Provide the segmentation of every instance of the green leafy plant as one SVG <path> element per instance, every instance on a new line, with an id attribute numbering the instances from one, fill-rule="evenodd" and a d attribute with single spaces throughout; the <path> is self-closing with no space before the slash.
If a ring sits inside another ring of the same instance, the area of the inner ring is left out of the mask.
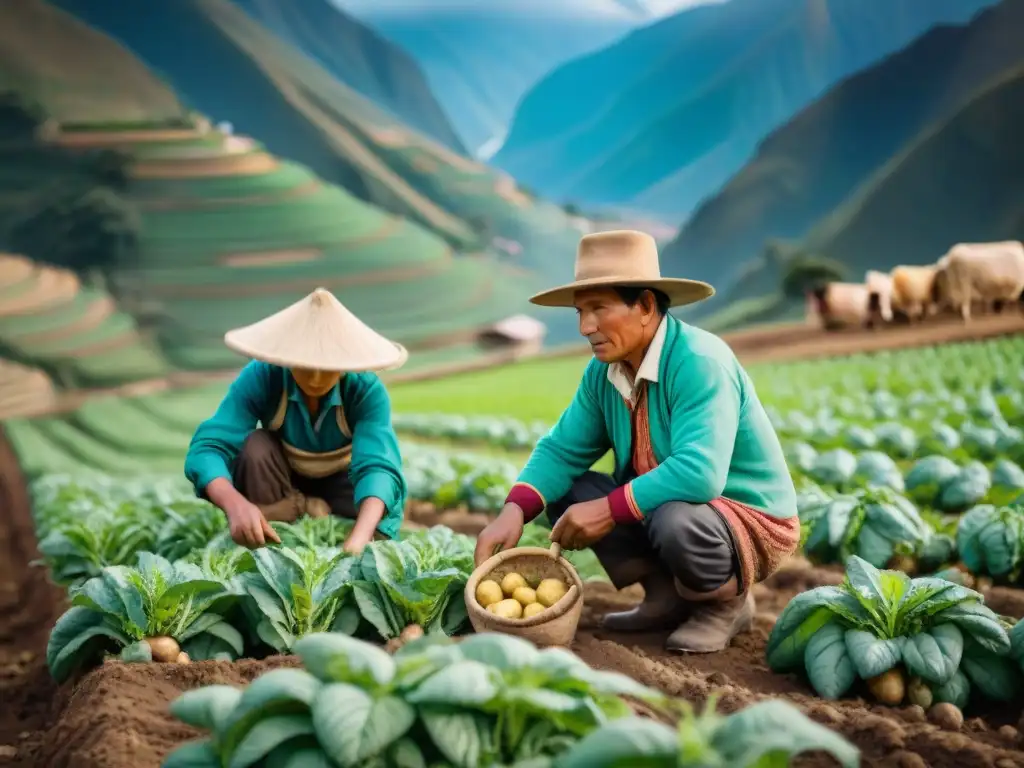
<path id="1" fill-rule="evenodd" d="M 51 633 L 47 648 L 47 663 L 53 678 L 60 682 L 86 663 L 97 661 L 107 651 L 118 651 L 121 659 L 127 661 L 176 661 L 181 650 L 197 659 L 205 658 L 204 648 L 236 657 L 243 651 L 243 638 L 238 631 L 224 620 L 223 612 L 234 600 L 218 582 L 205 579 L 197 566 L 179 562 L 174 564 L 152 553 L 139 553 L 137 567 L 110 566 L 71 592 L 72 606 L 58 620 Z"/>
<path id="2" fill-rule="evenodd" d="M 43 561 L 50 569 L 54 582 L 66 586 L 80 584 L 86 579 L 96 576 L 107 566 L 132 564 L 138 552 L 153 550 L 158 519 L 151 508 L 141 505 L 123 504 L 115 508 L 101 507 L 93 509 L 92 514 L 78 518 L 54 523 L 38 544 Z"/>
<path id="3" fill-rule="evenodd" d="M 932 534 L 932 530 L 922 518 L 913 504 L 898 494 L 886 488 L 868 488 L 835 497 L 831 501 L 808 508 L 801 516 L 801 524 L 808 528 L 803 549 L 811 560 L 821 563 L 842 562 L 852 555 L 857 555 L 878 568 L 888 564 L 894 555 L 912 553 L 920 549 Z"/>
<path id="4" fill-rule="evenodd" d="M 614 719 L 632 714 L 623 694 L 657 702 L 664 696 L 620 674 L 595 670 L 564 649 L 539 650 L 527 641 L 498 634 L 476 634 L 456 643 L 442 636 L 425 637 L 403 646 L 394 656 L 371 644 L 331 632 L 306 636 L 294 645 L 305 669 L 280 669 L 263 674 L 243 691 L 227 686 L 210 686 L 185 693 L 171 705 L 171 714 L 188 724 L 211 732 L 207 739 L 181 746 L 167 758 L 163 768 L 266 765 L 327 766 L 382 768 L 398 765 L 447 765 L 456 768 L 535 764 L 525 762 L 562 753 L 584 735 Z"/>
<path id="5" fill-rule="evenodd" d="M 254 570 L 239 574 L 240 584 L 246 595 L 243 605 L 258 639 L 280 653 L 289 652 L 298 638 L 311 633 L 331 630 L 351 634 L 359 627 L 359 613 L 351 598 L 353 586 L 359 570 L 358 559 L 337 548 L 325 547 L 292 549 L 280 547 L 263 547 L 252 552 Z"/>
<path id="6" fill-rule="evenodd" d="M 715 713 L 715 702 L 712 697 L 700 715 L 695 715 L 688 702 L 681 702 L 682 716 L 677 727 L 673 728 L 650 719 L 632 717 L 616 720 L 588 734 L 565 753 L 550 762 L 551 768 L 632 768 L 640 765 L 649 768 L 785 768 L 796 755 L 809 751 L 826 751 L 845 768 L 854 768 L 860 764 L 860 751 L 838 734 L 808 718 L 794 706 L 779 699 L 759 702 L 729 716 Z"/>
<path id="7" fill-rule="evenodd" d="M 281 546 L 295 548 L 337 547 L 343 543 L 354 525 L 353 521 L 330 515 L 325 517 L 315 518 L 304 516 L 291 523 L 277 522 L 270 523 L 281 539 Z"/>
<path id="8" fill-rule="evenodd" d="M 209 543 L 228 529 L 225 515 L 220 509 L 205 501 L 196 498 L 176 501 L 164 507 L 162 511 L 166 519 L 160 529 L 154 546 L 156 552 L 172 561 L 186 557 L 193 550 L 204 548 Z"/>
<path id="9" fill-rule="evenodd" d="M 911 675 L 912 703 L 951 702 L 963 708 L 973 685 L 990 698 L 1007 701 L 1016 694 L 1019 677 L 1006 657 L 1011 643 L 1001 619 L 984 604 L 981 594 L 941 578 L 911 578 L 899 571 L 880 571 L 855 555 L 847 561 L 846 578 L 840 586 L 819 587 L 795 596 L 783 611 L 773 629 L 767 645 L 767 662 L 776 673 L 804 669 L 813 688 L 824 698 L 836 699 L 849 691 L 859 677 L 867 682 L 875 697 L 887 704 L 898 705 L 909 692 L 904 670 Z"/>
<path id="10" fill-rule="evenodd" d="M 360 579 L 354 583 L 355 598 L 361 614 L 384 639 L 398 638 L 407 627 L 417 627 L 425 632 L 440 630 L 449 636 L 460 630 L 466 622 L 467 614 L 462 592 L 473 569 L 474 540 L 443 526 L 437 526 L 421 531 L 414 531 L 401 541 L 380 541 L 371 543 L 364 551 L 360 560 Z"/>
<path id="11" fill-rule="evenodd" d="M 1015 507 L 998 507 L 991 505 L 979 505 L 970 509 L 961 517 L 956 533 L 956 541 L 962 562 L 974 574 L 1005 578 L 1013 582 L 1019 577 L 1024 557 L 1024 512 Z"/>

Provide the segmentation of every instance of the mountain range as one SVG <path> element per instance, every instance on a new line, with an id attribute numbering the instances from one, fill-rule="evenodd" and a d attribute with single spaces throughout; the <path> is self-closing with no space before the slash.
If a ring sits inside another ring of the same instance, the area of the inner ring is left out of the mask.
<path id="1" fill-rule="evenodd" d="M 663 252 L 666 271 L 714 281 L 721 293 L 690 316 L 724 312 L 729 305 L 765 297 L 778 289 L 784 263 L 779 263 L 779 251 L 828 258 L 843 265 L 852 281 L 861 279 L 866 269 L 887 269 L 896 264 L 931 264 L 956 242 L 1024 239 L 1024 144 L 1024 52 L 1018 32 L 1024 28 L 1024 0 L 1004 0 L 963 25 L 942 25 L 929 31 L 901 51 L 840 82 L 764 140 L 751 161 L 699 209 Z"/>
<path id="2" fill-rule="evenodd" d="M 530 89 L 518 107 L 507 138 L 492 162 L 540 193 L 584 207 L 623 206 L 684 220 L 701 201 L 714 193 L 751 158 L 760 140 L 843 78 L 898 50 L 937 23 L 963 23 L 995 0 L 733 0 L 680 12 L 632 32 L 615 43 L 562 65 Z"/>
<path id="3" fill-rule="evenodd" d="M 633 29 L 666 14 L 707 0 L 487 0 L 333 0 L 336 4 L 411 53 L 419 63 L 465 145 L 476 155 L 487 159 L 504 139 L 519 100 L 539 79 L 564 62 L 607 45 Z"/>

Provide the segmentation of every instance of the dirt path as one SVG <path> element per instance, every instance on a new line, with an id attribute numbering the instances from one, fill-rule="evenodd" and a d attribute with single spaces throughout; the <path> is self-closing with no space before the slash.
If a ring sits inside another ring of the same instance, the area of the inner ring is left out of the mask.
<path id="1" fill-rule="evenodd" d="M 50 582 L 45 569 L 31 566 L 30 562 L 39 557 L 26 485 L 12 449 L 0 425 L 0 703 L 0 765 L 13 756 L 20 733 L 39 727 L 47 715 L 53 699 L 54 688 L 50 682 L 45 667 L 45 649 L 50 630 L 63 609 L 63 592 Z"/>

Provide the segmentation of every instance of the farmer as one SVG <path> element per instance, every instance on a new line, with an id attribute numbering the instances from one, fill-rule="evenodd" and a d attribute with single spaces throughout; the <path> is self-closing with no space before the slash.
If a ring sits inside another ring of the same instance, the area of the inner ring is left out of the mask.
<path id="1" fill-rule="evenodd" d="M 357 553 L 375 536 L 394 537 L 402 523 L 406 490 L 396 436 L 391 425 L 390 398 L 374 371 L 397 368 L 407 360 L 406 349 L 382 337 L 360 321 L 329 292 L 319 288 L 304 299 L 255 324 L 227 332 L 225 345 L 253 359 L 242 369 L 213 415 L 198 426 L 186 455 L 184 473 L 197 491 L 225 512 L 233 540 L 252 549 L 279 539 L 267 521 L 293 521 L 303 514 L 316 518 L 332 514 L 357 520 L 343 547 Z"/>
<path id="2" fill-rule="evenodd" d="M 798 545 L 799 533 L 795 493 L 780 443 L 745 371 L 724 340 L 668 315 L 668 307 L 694 303 L 713 295 L 712 287 L 702 282 L 661 277 L 656 242 L 649 236 L 635 231 L 613 231 L 584 236 L 578 247 L 575 282 L 532 297 L 534 305 L 577 308 L 580 329 L 594 352 L 571 403 L 548 434 L 539 441 L 497 518 L 479 535 L 475 558 L 478 564 L 500 549 L 517 546 L 525 524 L 546 509 L 553 526 L 550 538 L 568 550 L 592 547 L 618 590 L 639 581 L 646 595 L 637 608 L 604 616 L 603 627 L 614 631 L 672 630 L 665 645 L 672 651 L 713 652 L 726 648 L 735 635 L 751 628 L 754 606 L 750 587 L 768 576 Z M 611 476 L 589 470 L 611 448 L 616 468 Z"/>

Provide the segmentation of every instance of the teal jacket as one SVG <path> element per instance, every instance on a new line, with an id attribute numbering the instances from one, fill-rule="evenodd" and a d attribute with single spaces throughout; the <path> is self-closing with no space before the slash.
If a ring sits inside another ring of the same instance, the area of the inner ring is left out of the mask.
<path id="1" fill-rule="evenodd" d="M 391 424 L 390 398 L 380 379 L 374 373 L 348 373 L 323 399 L 318 419 L 313 422 L 297 384 L 285 368 L 253 360 L 246 365 L 232 384 L 213 416 L 201 423 L 196 430 L 185 458 L 184 473 L 200 497 L 204 496 L 206 486 L 216 478 L 232 479 L 231 470 L 246 438 L 259 423 L 269 425 L 277 409 L 284 389 L 291 400 L 281 432 L 282 439 L 299 449 L 312 452 L 326 452 L 344 447 L 349 441 L 337 424 L 336 409 L 340 407 L 351 430 L 352 456 L 349 474 L 357 507 L 365 498 L 378 497 L 384 502 L 387 512 L 378 529 L 387 536 L 395 537 L 403 520 L 407 487 L 402 470 L 402 460 L 397 439 Z"/>
<path id="2" fill-rule="evenodd" d="M 595 358 L 588 365 L 573 399 L 551 430 L 539 441 L 508 497 L 532 516 L 569 492 L 572 482 L 612 448 L 615 459 L 614 477 L 621 486 L 609 496 L 617 522 L 638 521 L 667 501 L 706 503 L 723 496 L 780 518 L 796 515 L 796 494 L 781 445 L 751 381 L 730 348 L 721 338 L 667 315 L 668 328 L 658 370 L 658 381 L 648 384 L 649 422 L 651 440 L 658 467 L 625 483 L 631 474 L 632 456 L 631 415 L 628 406 L 608 378 L 608 366 Z"/>

